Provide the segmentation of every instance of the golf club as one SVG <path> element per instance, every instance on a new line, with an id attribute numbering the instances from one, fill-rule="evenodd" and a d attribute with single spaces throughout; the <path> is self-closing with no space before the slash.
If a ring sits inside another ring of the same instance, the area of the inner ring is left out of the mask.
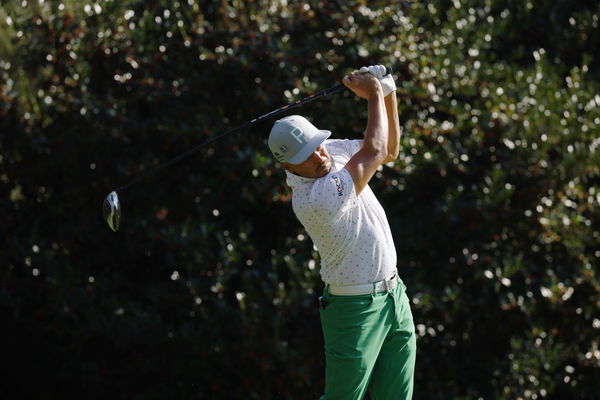
<path id="1" fill-rule="evenodd" d="M 204 147 L 230 134 L 256 124 L 266 119 L 307 103 L 314 100 L 337 92 L 346 88 L 344 84 L 340 84 L 333 86 L 281 107 L 267 113 L 261 116 L 215 136 L 185 152 L 177 156 L 142 173 L 128 183 L 119 187 L 108 194 L 103 203 L 103 216 L 109 227 L 116 232 L 120 226 L 121 212 L 121 206 L 118 194 L 133 185 L 137 183 L 148 175 L 156 173 L 165 168 L 189 156 Z M 386 67 L 386 74 L 392 74 L 392 68 Z"/>

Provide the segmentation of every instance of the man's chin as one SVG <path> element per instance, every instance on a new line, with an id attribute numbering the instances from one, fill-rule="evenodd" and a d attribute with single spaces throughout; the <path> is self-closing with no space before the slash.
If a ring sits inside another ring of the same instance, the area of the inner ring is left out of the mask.
<path id="1" fill-rule="evenodd" d="M 331 165 L 327 165 L 322 168 L 320 168 L 317 170 L 317 174 L 319 178 L 325 176 L 329 173 L 331 169 Z"/>

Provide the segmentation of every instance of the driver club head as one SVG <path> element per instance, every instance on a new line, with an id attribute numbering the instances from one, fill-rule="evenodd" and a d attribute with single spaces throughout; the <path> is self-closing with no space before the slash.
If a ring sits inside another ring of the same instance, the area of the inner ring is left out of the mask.
<path id="1" fill-rule="evenodd" d="M 108 225 L 112 230 L 116 232 L 119 227 L 121 212 L 120 202 L 116 191 L 112 191 L 105 199 L 103 203 L 103 215 Z"/>

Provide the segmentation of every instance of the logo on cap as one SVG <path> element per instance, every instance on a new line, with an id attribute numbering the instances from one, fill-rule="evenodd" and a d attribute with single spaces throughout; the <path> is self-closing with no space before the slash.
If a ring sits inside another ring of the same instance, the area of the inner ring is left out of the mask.
<path id="1" fill-rule="evenodd" d="M 303 130 L 302 129 L 298 127 L 294 127 L 291 131 L 290 134 L 301 144 L 307 143 L 309 141 L 308 140 L 305 135 Z"/>

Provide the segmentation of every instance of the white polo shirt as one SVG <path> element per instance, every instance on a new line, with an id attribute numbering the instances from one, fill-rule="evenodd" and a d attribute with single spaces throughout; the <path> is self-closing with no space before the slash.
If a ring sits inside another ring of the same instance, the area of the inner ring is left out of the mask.
<path id="1" fill-rule="evenodd" d="M 287 183 L 292 189 L 292 203 L 294 212 L 318 249 L 321 259 L 321 277 L 325 283 L 337 285 L 352 285 L 374 282 L 390 277 L 396 269 L 396 252 L 387 218 L 381 205 L 368 185 L 363 190 L 357 197 L 351 175 L 344 167 L 351 157 L 360 149 L 361 140 L 326 140 L 324 144 L 332 159 L 332 168 L 328 175 L 317 179 L 303 177 L 287 172 Z"/>

